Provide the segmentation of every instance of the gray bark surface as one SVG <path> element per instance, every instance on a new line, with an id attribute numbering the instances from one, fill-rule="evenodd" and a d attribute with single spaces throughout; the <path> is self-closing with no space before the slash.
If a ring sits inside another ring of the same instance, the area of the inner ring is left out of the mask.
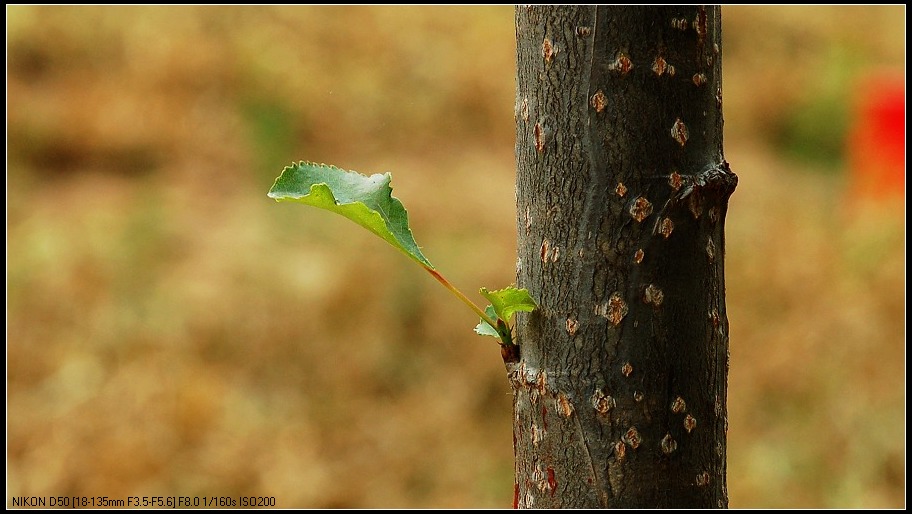
<path id="1" fill-rule="evenodd" d="M 727 507 L 726 475 L 727 385 L 729 330 L 724 297 L 724 222 L 729 198 L 738 182 L 722 155 L 721 20 L 719 7 L 523 6 L 516 9 L 518 79 L 516 106 L 517 204 L 519 243 L 517 285 L 528 289 L 539 304 L 537 311 L 517 316 L 516 335 L 519 351 L 503 353 L 514 395 L 515 507 Z"/>

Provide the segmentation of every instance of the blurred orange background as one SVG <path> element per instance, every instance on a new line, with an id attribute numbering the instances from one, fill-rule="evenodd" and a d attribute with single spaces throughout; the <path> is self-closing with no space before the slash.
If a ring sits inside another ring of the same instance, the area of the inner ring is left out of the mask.
<path id="1" fill-rule="evenodd" d="M 512 496 L 511 396 L 496 343 L 472 333 L 475 317 L 407 259 L 364 230 L 329 213 L 267 199 L 266 192 L 285 164 L 305 158 L 367 173 L 393 171 L 395 192 L 409 210 L 414 234 L 430 259 L 462 290 L 503 286 L 515 280 L 513 7 L 91 7 L 7 6 L 7 496 L 274 496 L 278 507 L 509 507 Z M 905 503 L 905 6 L 877 7 L 723 7 L 726 156 L 741 179 L 728 213 L 726 266 L 731 335 L 729 486 L 732 507 L 903 507 Z"/>

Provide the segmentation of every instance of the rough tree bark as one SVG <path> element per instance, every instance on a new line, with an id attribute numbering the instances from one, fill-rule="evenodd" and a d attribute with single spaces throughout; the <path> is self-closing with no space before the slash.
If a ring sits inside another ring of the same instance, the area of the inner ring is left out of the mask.
<path id="1" fill-rule="evenodd" d="M 516 334 L 520 352 L 504 354 L 514 393 L 515 507 L 726 507 L 726 396 L 728 361 L 728 325 L 724 297 L 724 223 L 728 200 L 738 181 L 723 158 L 721 94 L 721 20 L 719 7 L 525 6 L 516 9 L 518 75 L 517 88 L 517 196 L 519 241 L 518 286 L 528 288 L 541 307 L 533 313 L 518 315 Z"/>

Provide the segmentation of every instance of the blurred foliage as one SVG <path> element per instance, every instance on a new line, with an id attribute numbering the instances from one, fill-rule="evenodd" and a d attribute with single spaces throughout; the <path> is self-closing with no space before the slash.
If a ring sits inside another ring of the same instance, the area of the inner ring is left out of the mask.
<path id="1" fill-rule="evenodd" d="M 848 57 L 838 48 L 832 48 L 828 55 L 823 56 L 825 63 L 821 72 L 821 78 L 812 90 L 805 91 L 803 97 L 778 124 L 778 130 L 774 136 L 775 145 L 792 156 L 803 159 L 831 172 L 838 173 L 840 163 L 845 157 L 843 153 L 846 145 L 846 137 L 850 121 L 850 113 L 853 91 L 847 85 L 854 74 L 858 73 L 859 66 L 848 62 Z"/>
<path id="2" fill-rule="evenodd" d="M 511 399 L 496 345 L 470 332 L 475 319 L 398 253 L 330 214 L 277 205 L 264 194 L 283 165 L 305 158 L 370 173 L 395 170 L 395 186 L 430 257 L 461 288 L 512 282 L 515 261 L 513 195 L 514 28 L 511 7 L 115 7 L 7 6 L 7 485 L 9 496 L 34 495 L 247 495 L 276 496 L 279 507 L 506 507 L 512 495 Z M 905 494 L 904 289 L 904 197 L 868 197 L 851 188 L 841 143 L 853 121 L 848 105 L 858 80 L 875 68 L 905 76 L 904 7 L 754 7 L 724 7 L 726 155 L 741 179 L 729 212 L 727 269 L 731 340 L 729 486 L 733 507 L 903 507 Z M 791 161 L 789 147 L 814 157 Z M 374 287 L 354 293 L 351 285 L 370 281 Z M 825 166 L 832 174 L 797 173 Z"/>

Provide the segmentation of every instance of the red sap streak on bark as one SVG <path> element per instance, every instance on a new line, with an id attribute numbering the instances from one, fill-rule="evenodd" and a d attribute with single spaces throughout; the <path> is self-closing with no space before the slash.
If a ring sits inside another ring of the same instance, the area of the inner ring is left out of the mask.
<path id="1" fill-rule="evenodd" d="M 550 465 L 547 469 L 547 478 L 551 496 L 553 497 L 557 486 L 554 469 Z"/>

